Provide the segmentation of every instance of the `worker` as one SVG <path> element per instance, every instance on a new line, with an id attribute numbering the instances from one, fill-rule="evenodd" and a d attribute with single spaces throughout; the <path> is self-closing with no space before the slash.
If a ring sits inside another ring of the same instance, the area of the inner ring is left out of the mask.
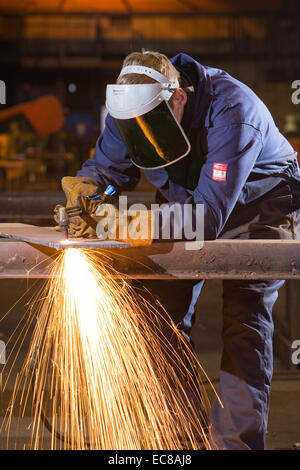
<path id="1" fill-rule="evenodd" d="M 204 240 L 224 238 L 237 239 L 299 239 L 300 175 L 296 152 L 278 130 L 268 109 L 250 88 L 222 70 L 204 66 L 183 52 L 170 59 L 157 52 L 145 51 L 133 53 L 126 57 L 116 84 L 107 86 L 107 103 L 108 113 L 103 134 L 98 139 L 93 157 L 85 162 L 75 177 L 64 177 L 62 184 L 71 205 L 82 195 L 92 195 L 112 184 L 118 192 L 132 190 L 139 181 L 141 167 L 150 182 L 157 187 L 161 201 L 204 205 Z M 223 350 L 218 393 L 223 406 L 217 401 L 213 404 L 210 417 L 212 435 L 217 449 L 264 449 L 268 418 L 269 400 L 273 366 L 272 337 L 273 332 L 272 309 L 284 280 L 225 280 L 223 284 Z M 205 281 L 168 281 L 164 282 L 148 281 L 152 292 L 159 288 L 158 296 L 181 329 L 184 335 L 189 338 L 195 317 L 195 306 Z M 75 236 L 84 236 L 89 229 L 87 221 L 79 218 L 70 226 Z"/>

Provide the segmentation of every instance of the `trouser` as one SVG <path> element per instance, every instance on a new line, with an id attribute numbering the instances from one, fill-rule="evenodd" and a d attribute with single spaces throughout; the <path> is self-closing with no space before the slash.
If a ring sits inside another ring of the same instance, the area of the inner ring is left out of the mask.
<path id="1" fill-rule="evenodd" d="M 270 389 L 273 367 L 272 337 L 273 333 L 272 309 L 277 297 L 279 288 L 283 285 L 284 281 L 275 281 L 223 281 L 223 343 L 224 347 L 221 364 L 220 383 L 218 394 L 223 406 L 216 399 L 213 405 L 210 418 L 211 429 L 214 442 L 218 449 L 263 449 L 267 427 Z M 162 303 L 176 324 L 180 324 L 181 329 L 188 338 L 194 322 L 196 303 L 205 281 L 170 280 L 162 281 L 149 280 L 142 283 L 158 301 Z"/>
<path id="2" fill-rule="evenodd" d="M 218 394 L 223 406 L 216 399 L 213 405 L 210 418 L 213 440 L 218 449 L 264 449 L 268 418 L 270 387 L 273 369 L 273 358 L 272 343 L 273 329 L 272 310 L 278 295 L 278 290 L 285 282 L 280 280 L 259 281 L 225 280 L 223 284 L 223 350 Z M 276 187 L 268 199 L 260 202 L 259 206 L 251 206 L 253 218 L 250 223 L 240 220 L 240 225 L 233 223 L 249 212 L 237 210 L 233 216 L 229 225 L 229 235 L 223 234 L 224 238 L 300 239 L 300 182 L 292 179 L 286 184 L 284 182 Z M 195 317 L 195 306 L 205 281 L 187 281 L 171 280 L 169 281 L 146 281 L 147 289 L 163 304 L 175 323 L 179 324 L 185 336 L 189 338 Z"/>

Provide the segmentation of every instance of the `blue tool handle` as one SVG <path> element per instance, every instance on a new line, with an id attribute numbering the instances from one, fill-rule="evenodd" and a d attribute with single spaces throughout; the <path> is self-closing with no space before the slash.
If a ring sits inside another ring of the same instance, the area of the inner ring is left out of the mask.
<path id="1" fill-rule="evenodd" d="M 95 196 L 90 197 L 90 199 L 95 200 L 101 199 L 102 198 L 106 196 L 111 196 L 115 194 L 116 193 L 116 189 L 111 185 L 108 185 L 103 194 L 99 194 Z"/>
<path id="2" fill-rule="evenodd" d="M 104 194 L 112 196 L 113 195 L 116 193 L 116 189 L 111 185 L 107 186 L 107 187 L 104 193 Z"/>

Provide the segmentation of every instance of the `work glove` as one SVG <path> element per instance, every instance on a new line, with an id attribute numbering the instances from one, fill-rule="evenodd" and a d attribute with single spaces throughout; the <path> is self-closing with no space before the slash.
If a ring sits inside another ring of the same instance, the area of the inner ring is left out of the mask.
<path id="1" fill-rule="evenodd" d="M 67 200 L 66 208 L 80 205 L 80 201 L 82 197 L 87 198 L 94 196 L 99 193 L 99 186 L 97 182 L 93 178 L 87 177 L 73 177 L 67 176 L 62 178 L 61 182 L 62 188 L 65 193 Z M 85 205 L 87 211 L 89 206 Z M 88 199 L 88 201 L 94 201 L 92 200 Z"/>
<path id="2" fill-rule="evenodd" d="M 85 203 L 87 202 L 89 211 L 91 208 L 91 204 L 83 199 L 80 204 L 83 209 L 78 208 L 78 215 L 68 215 L 68 222 L 69 220 L 68 229 L 68 234 L 69 238 L 96 238 L 96 229 L 97 221 L 94 217 L 94 210 L 91 212 L 86 212 Z M 54 219 L 57 224 L 59 224 L 59 220 L 58 216 L 60 205 L 57 205 L 54 209 Z M 55 230 L 62 231 L 59 225 L 55 226 Z"/>
<path id="3" fill-rule="evenodd" d="M 99 193 L 99 185 L 93 178 L 87 177 L 70 177 L 68 176 L 63 178 L 61 182 L 63 191 L 65 192 L 67 200 L 66 207 L 67 209 L 74 208 L 78 208 L 76 215 L 69 215 L 69 222 L 68 233 L 70 238 L 96 238 L 96 229 L 97 221 L 95 218 L 95 212 L 99 204 L 96 200 L 91 199 L 89 198 Z"/>

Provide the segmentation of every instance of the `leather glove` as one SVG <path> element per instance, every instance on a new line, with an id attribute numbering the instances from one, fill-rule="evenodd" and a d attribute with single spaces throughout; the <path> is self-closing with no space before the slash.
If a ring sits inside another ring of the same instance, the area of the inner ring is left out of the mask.
<path id="1" fill-rule="evenodd" d="M 99 185 L 93 178 L 85 177 L 69 177 L 69 176 L 62 178 L 62 188 L 66 195 L 67 201 L 66 208 L 77 207 L 81 209 L 81 215 L 69 216 L 69 224 L 68 231 L 69 237 L 78 238 L 96 238 L 96 229 L 97 221 L 95 218 L 95 213 L 99 203 L 96 201 L 90 198 L 98 193 L 99 189 Z"/>
<path id="2" fill-rule="evenodd" d="M 69 222 L 68 233 L 70 238 L 97 238 L 96 232 L 97 220 L 95 217 L 95 212 L 97 207 L 99 203 L 84 197 L 78 196 L 78 205 L 82 210 L 82 214 L 75 216 L 69 216 Z"/>
<path id="3" fill-rule="evenodd" d="M 66 208 L 71 207 L 78 206 L 80 201 L 79 202 L 79 197 L 87 197 L 85 198 L 91 197 L 97 194 L 99 190 L 99 186 L 97 182 L 93 178 L 87 177 L 73 177 L 67 176 L 62 178 L 61 182 L 62 188 L 66 195 L 67 201 Z"/>
<path id="4" fill-rule="evenodd" d="M 100 220 L 94 218 L 94 214 L 95 210 L 92 210 L 92 213 L 86 211 L 85 205 L 88 204 L 88 209 L 91 210 L 91 206 L 90 201 L 84 199 L 79 203 L 83 209 L 81 215 L 69 215 L 68 218 L 69 222 L 68 229 L 68 234 L 69 238 L 97 238 L 96 234 L 96 230 L 97 220 Z M 58 225 L 54 227 L 56 231 L 61 231 L 61 227 L 59 225 L 58 212 L 59 212 L 60 205 L 57 205 L 54 209 L 54 220 Z M 94 206 L 97 203 L 93 202 Z"/>

